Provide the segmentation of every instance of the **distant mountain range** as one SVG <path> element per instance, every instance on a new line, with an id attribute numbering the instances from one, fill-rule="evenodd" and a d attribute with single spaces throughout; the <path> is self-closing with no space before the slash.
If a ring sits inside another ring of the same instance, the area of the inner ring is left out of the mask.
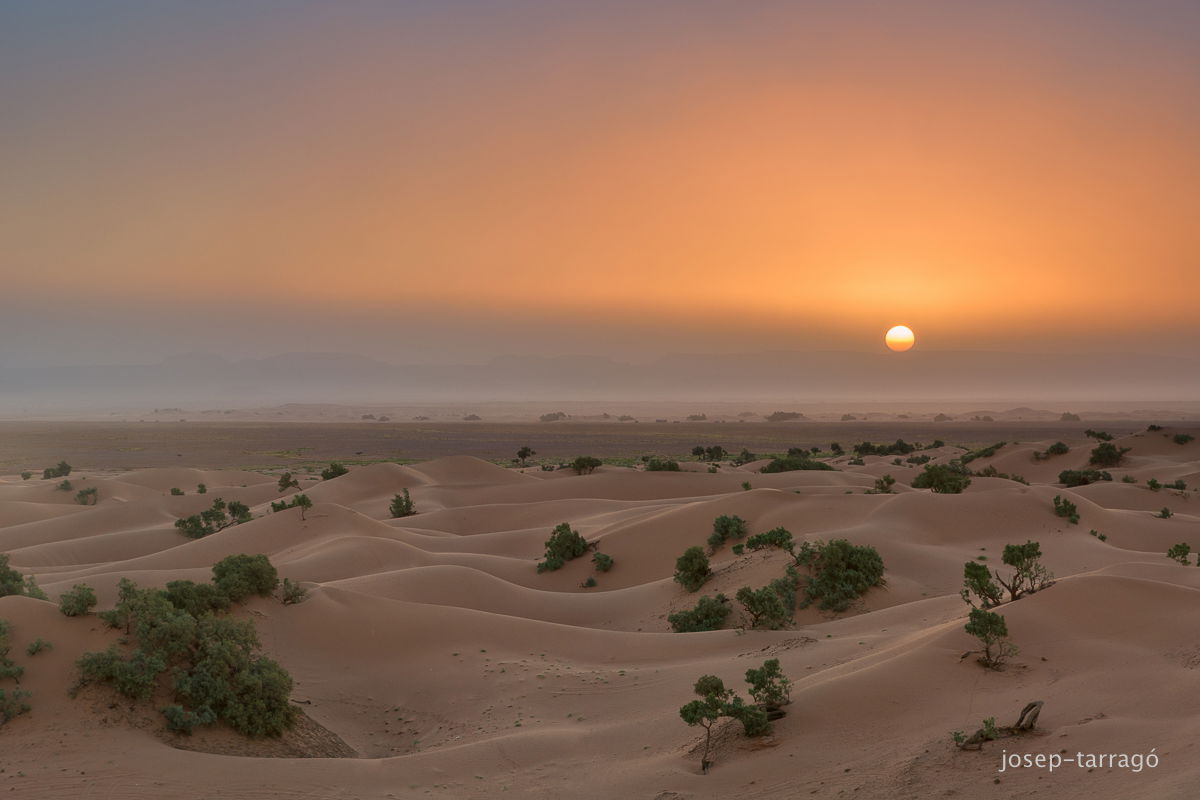
<path id="1" fill-rule="evenodd" d="M 292 353 L 258 359 L 230 360 L 210 353 L 175 356 L 153 365 L 98 365 L 0 368 L 0 406 L 7 408 L 52 407 L 58 408 L 141 407 L 202 403 L 272 404 L 290 402 L 407 402 L 583 399 L 861 401 L 1200 400 L 1200 359 L 1154 354 L 1056 354 L 1044 353 L 919 351 L 902 354 L 847 352 L 793 352 L 669 355 L 641 365 L 588 356 L 496 358 L 479 364 L 395 365 L 358 355 L 338 353 Z"/>

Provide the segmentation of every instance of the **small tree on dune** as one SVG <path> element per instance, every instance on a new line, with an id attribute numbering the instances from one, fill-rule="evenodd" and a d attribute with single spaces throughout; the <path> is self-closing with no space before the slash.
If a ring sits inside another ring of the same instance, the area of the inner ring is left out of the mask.
<path id="1" fill-rule="evenodd" d="M 416 514 L 415 505 L 410 496 L 408 488 L 403 488 L 401 494 L 395 494 L 389 507 L 389 511 L 392 518 L 402 518 Z"/>
<path id="2" fill-rule="evenodd" d="M 597 468 L 602 465 L 601 460 L 595 457 L 589 456 L 578 456 L 572 463 L 571 467 L 580 475 L 590 474 Z"/>
<path id="3" fill-rule="evenodd" d="M 689 548 L 677 559 L 674 580 L 679 583 L 688 591 L 692 592 L 696 591 L 711 577 L 712 573 L 707 556 L 702 548 L 697 545 Z"/>
<path id="4" fill-rule="evenodd" d="M 986 609 L 1001 604 L 1003 597 L 1003 592 L 993 579 L 989 570 L 985 565 L 974 561 L 964 563 L 964 586 L 960 593 L 964 601 L 973 606 L 972 594 L 978 599 L 982 608 Z"/>
<path id="5" fill-rule="evenodd" d="M 583 556 L 587 552 L 588 544 L 586 540 L 567 523 L 561 523 L 553 529 L 550 537 L 545 544 L 545 559 L 537 564 L 537 572 L 555 571 L 563 567 L 567 561 Z"/>
<path id="6" fill-rule="evenodd" d="M 749 692 L 752 698 L 760 705 L 769 709 L 790 703 L 790 692 L 792 683 L 783 673 L 778 659 L 771 659 L 764 662 L 761 668 L 756 669 L 752 668 L 746 671 L 745 680 L 750 686 Z"/>
<path id="7" fill-rule="evenodd" d="M 1017 648 L 1008 641 L 1008 631 L 1005 618 L 1000 614 L 980 609 L 972 608 L 965 629 L 967 633 L 979 639 L 985 649 L 979 662 L 990 669 L 999 669 L 1007 659 L 1017 653 Z"/>
<path id="8" fill-rule="evenodd" d="M 732 690 L 727 690 L 721 680 L 715 676 L 704 675 L 694 685 L 694 692 L 700 699 L 691 701 L 680 708 L 680 716 L 690 726 L 701 725 L 705 730 L 705 742 L 701 762 L 702 772 L 706 773 L 710 765 L 709 756 L 711 745 L 711 728 L 725 713 L 727 703 L 733 695 Z"/>
<path id="9" fill-rule="evenodd" d="M 294 478 L 292 473 L 289 471 L 280 476 L 278 483 L 278 492 L 284 492 L 291 488 L 295 488 L 298 489 L 300 487 L 298 479 Z"/>
<path id="10" fill-rule="evenodd" d="M 528 446 L 522 446 L 517 452 L 517 456 L 522 466 L 526 465 L 529 458 L 536 454 L 535 450 Z"/>
<path id="11" fill-rule="evenodd" d="M 293 506 L 300 508 L 300 519 L 303 521 L 306 517 L 306 512 L 312 508 L 313 504 L 310 498 L 305 494 L 297 494 L 293 500 Z"/>

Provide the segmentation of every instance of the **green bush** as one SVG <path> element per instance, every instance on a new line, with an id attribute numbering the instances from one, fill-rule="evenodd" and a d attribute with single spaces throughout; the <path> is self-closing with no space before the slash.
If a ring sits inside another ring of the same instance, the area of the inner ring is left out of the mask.
<path id="1" fill-rule="evenodd" d="M 1044 588 L 1052 582 L 1054 576 L 1041 562 L 1040 543 L 1029 540 L 1023 545 L 1006 544 L 1002 557 L 1003 563 L 1013 568 L 1014 572 L 1007 582 L 996 573 L 996 579 L 1010 594 L 1011 600 L 1015 600 L 1024 594 L 1031 594 Z"/>
<path id="2" fill-rule="evenodd" d="M 911 485 L 915 488 L 928 488 L 937 493 L 961 493 L 970 485 L 971 479 L 966 473 L 964 467 L 945 464 L 926 464 L 923 471 L 914 478 Z"/>
<path id="3" fill-rule="evenodd" d="M 851 602 L 864 594 L 871 588 L 883 584 L 884 564 L 877 550 L 871 546 L 857 546 L 844 539 L 835 539 L 825 543 L 820 541 L 803 543 L 796 555 L 797 562 L 810 568 L 812 573 L 804 589 L 804 597 L 800 603 L 801 609 L 817 601 L 820 609 L 841 612 L 847 610 Z"/>
<path id="4" fill-rule="evenodd" d="M 1157 492 L 1162 488 L 1162 484 L 1158 480 L 1154 478 L 1149 478 L 1146 483 L 1149 490 Z"/>
<path id="5" fill-rule="evenodd" d="M 1056 516 L 1067 518 L 1072 524 L 1078 524 L 1080 517 L 1078 513 L 1077 506 L 1071 501 L 1056 495 L 1053 500 L 1053 505 Z"/>
<path id="6" fill-rule="evenodd" d="M 28 645 L 26 649 L 26 654 L 31 657 L 47 650 L 53 649 L 53 644 L 39 637 L 37 638 Z"/>
<path id="7" fill-rule="evenodd" d="M 28 480 L 32 478 L 33 473 L 29 471 L 24 471 L 20 473 L 22 480 Z"/>
<path id="8" fill-rule="evenodd" d="M 714 550 L 730 538 L 743 538 L 747 532 L 747 522 L 738 516 L 721 515 L 715 518 L 713 524 L 713 533 L 709 536 L 708 541 L 710 548 Z"/>
<path id="9" fill-rule="evenodd" d="M 1187 486 L 1186 482 L 1181 479 L 1177 479 L 1176 481 L 1170 484 L 1167 484 L 1167 488 L 1182 491 L 1186 490 Z"/>
<path id="10" fill-rule="evenodd" d="M 578 532 L 571 528 L 570 524 L 564 522 L 554 528 L 549 539 L 545 543 L 545 559 L 537 564 L 537 573 L 559 570 L 568 561 L 584 555 L 588 548 L 588 543 Z"/>
<path id="11" fill-rule="evenodd" d="M 791 455 L 781 458 L 775 458 L 760 470 L 761 473 L 777 473 L 802 470 L 823 470 L 830 471 L 834 469 L 831 465 L 802 455 Z"/>
<path id="12" fill-rule="evenodd" d="M 196 711 L 185 710 L 181 705 L 170 705 L 159 709 L 167 721 L 168 728 L 173 731 L 190 735 L 195 727 L 214 723 L 217 718 L 212 709 L 206 706 Z"/>
<path id="13" fill-rule="evenodd" d="M 331 462 L 329 466 L 321 471 L 321 476 L 323 480 L 330 480 L 347 474 L 350 471 L 344 465 L 338 462 Z"/>
<path id="14" fill-rule="evenodd" d="M 73 484 L 68 480 L 63 480 L 61 483 L 57 484 L 55 488 L 60 491 L 68 492 L 73 489 Z"/>
<path id="15" fill-rule="evenodd" d="M 1173 442 L 1179 445 L 1184 445 L 1194 440 L 1194 435 L 1183 433 L 1178 433 L 1173 436 Z"/>
<path id="16" fill-rule="evenodd" d="M 969 618 L 964 631 L 980 640 L 984 648 L 983 656 L 978 660 L 988 668 L 999 669 L 1008 658 L 1016 654 L 1017 648 L 1007 641 L 1008 631 L 1005 618 L 1000 614 L 980 609 L 972 608 L 969 613 Z"/>
<path id="17" fill-rule="evenodd" d="M 95 487 L 88 487 L 79 491 L 75 496 L 75 502 L 81 505 L 95 505 L 98 500 L 98 489 Z"/>
<path id="18" fill-rule="evenodd" d="M 1167 507 L 1163 507 L 1160 511 L 1156 516 L 1156 517 L 1164 519 L 1168 519 L 1173 516 L 1173 512 Z"/>
<path id="19" fill-rule="evenodd" d="M 43 479 L 62 478 L 68 477 L 72 470 L 71 465 L 64 461 L 60 461 L 55 467 L 48 467 L 43 470 Z"/>
<path id="20" fill-rule="evenodd" d="M 231 606 L 231 599 L 224 591 L 210 583 L 196 583 L 190 580 L 177 580 L 166 583 L 165 593 L 167 600 L 177 609 L 197 618 L 205 614 L 221 613 L 227 611 Z"/>
<path id="21" fill-rule="evenodd" d="M 60 595 L 60 610 L 65 616 L 72 617 L 87 615 L 92 608 L 98 603 L 94 590 L 86 584 L 75 584 L 69 591 Z"/>
<path id="22" fill-rule="evenodd" d="M 698 590 L 712 575 L 708 558 L 701 547 L 695 546 L 689 548 L 677 559 L 674 580 L 679 583 L 688 591 L 693 592 Z"/>
<path id="23" fill-rule="evenodd" d="M 0 680 L 11 678 L 18 681 L 24 672 L 24 668 L 11 660 L 8 655 L 11 649 L 10 634 L 11 624 L 6 620 L 0 619 Z"/>
<path id="24" fill-rule="evenodd" d="M 199 483 L 197 486 L 197 494 L 207 494 L 207 486 L 203 483 Z"/>
<path id="25" fill-rule="evenodd" d="M 600 552 L 595 552 L 592 558 L 594 566 L 597 572 L 605 573 L 611 570 L 614 564 L 614 559 L 610 556 Z"/>
<path id="26" fill-rule="evenodd" d="M 307 595 L 307 590 L 297 582 L 293 582 L 288 578 L 284 578 L 281 587 L 281 601 L 283 605 L 296 604 L 302 602 Z"/>
<path id="27" fill-rule="evenodd" d="M 1095 466 L 1103 468 L 1110 468 L 1119 466 L 1124 456 L 1132 448 L 1118 448 L 1109 442 L 1105 441 L 1092 450 L 1089 459 L 1089 463 Z"/>
<path id="28" fill-rule="evenodd" d="M 284 492 L 292 488 L 299 489 L 300 485 L 298 479 L 294 477 L 290 470 L 282 474 L 279 479 L 277 485 L 277 490 L 280 492 Z"/>
<path id="29" fill-rule="evenodd" d="M 173 496 L 182 496 L 186 493 L 183 490 L 177 487 L 172 487 L 169 493 Z"/>
<path id="30" fill-rule="evenodd" d="M 392 518 L 402 518 L 414 515 L 416 514 L 415 505 L 410 496 L 408 488 L 403 488 L 401 493 L 394 496 L 389 506 L 389 512 Z"/>
<path id="31" fill-rule="evenodd" d="M 645 471 L 680 471 L 680 466 L 678 462 L 672 459 L 660 459 L 656 456 L 646 461 Z"/>
<path id="32" fill-rule="evenodd" d="M 1085 436 L 1104 442 L 1112 441 L 1113 436 L 1106 432 L 1089 429 L 1085 431 Z"/>
<path id="33" fill-rule="evenodd" d="M 893 487 L 896 482 L 895 478 L 889 474 L 885 474 L 881 478 L 877 478 L 873 489 L 867 490 L 867 494 L 888 494 L 893 493 Z"/>
<path id="34" fill-rule="evenodd" d="M 268 597 L 275 591 L 279 583 L 277 571 L 265 554 L 253 555 L 239 554 L 226 557 L 213 566 L 214 586 L 234 603 L 252 595 Z"/>
<path id="35" fill-rule="evenodd" d="M 589 576 L 582 584 L 582 588 L 592 588 L 596 586 L 597 582 L 594 576 Z"/>
<path id="36" fill-rule="evenodd" d="M 1184 543 L 1179 543 L 1170 547 L 1166 553 L 1167 557 L 1177 561 L 1181 564 L 1186 566 L 1190 564 L 1189 557 L 1191 550 L 1190 544 Z"/>
<path id="37" fill-rule="evenodd" d="M 777 527 L 762 533 L 753 535 L 746 540 L 746 547 L 751 550 L 758 550 L 770 548 L 778 548 L 784 550 L 795 559 L 793 535 L 786 529 L 782 527 Z"/>
<path id="38" fill-rule="evenodd" d="M 915 451 L 917 446 L 906 442 L 902 439 L 897 439 L 895 443 L 875 445 L 867 441 L 862 442 L 853 446 L 853 451 L 859 456 L 875 455 L 882 456 L 906 455 Z"/>
<path id="39" fill-rule="evenodd" d="M 696 606 L 692 609 L 678 612 L 668 616 L 668 621 L 673 631 L 682 633 L 718 630 L 722 627 L 731 611 L 731 605 L 727 597 L 723 594 L 718 594 L 714 597 L 706 596 L 701 597 Z"/>
<path id="40" fill-rule="evenodd" d="M 1046 453 L 1049 455 L 1063 455 L 1068 453 L 1070 449 L 1064 442 L 1058 441 L 1048 447 Z"/>
<path id="41" fill-rule="evenodd" d="M 271 506 L 272 512 L 280 512 L 292 508 L 299 508 L 301 512 L 300 517 L 304 521 L 307 510 L 311 509 L 313 504 L 310 498 L 305 494 L 297 494 L 292 496 L 291 501 L 275 501 L 271 502 Z"/>
<path id="42" fill-rule="evenodd" d="M 1112 475 L 1106 471 L 1088 470 L 1063 470 L 1058 477 L 1059 482 L 1064 484 L 1067 488 L 1071 488 L 1101 481 L 1112 481 Z"/>
<path id="43" fill-rule="evenodd" d="M 4 690 L 0 688 L 0 723 L 5 723 L 29 711 L 30 707 L 25 700 L 32 696 L 30 692 L 19 689 Z"/>
<path id="44" fill-rule="evenodd" d="M 995 455 L 996 452 L 1008 443 L 1002 441 L 986 447 L 973 451 L 968 452 L 959 457 L 959 461 L 964 465 L 978 458 L 987 458 Z"/>
<path id="45" fill-rule="evenodd" d="M 602 460 L 591 456 L 579 456 L 572 462 L 571 467 L 580 475 L 589 474 L 602 465 Z"/>
<path id="46" fill-rule="evenodd" d="M 0 597 L 11 595 L 22 595 L 41 600 L 47 600 L 48 598 L 38 585 L 34 576 L 24 576 L 18 571 L 10 566 L 8 554 L 0 554 Z"/>

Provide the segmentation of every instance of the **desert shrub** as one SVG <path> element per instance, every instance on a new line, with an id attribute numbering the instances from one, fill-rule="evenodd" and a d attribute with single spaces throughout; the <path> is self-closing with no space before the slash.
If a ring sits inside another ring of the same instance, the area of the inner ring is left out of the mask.
<path id="1" fill-rule="evenodd" d="M 889 494 L 894 492 L 892 488 L 896 481 L 890 474 L 885 474 L 881 478 L 877 478 L 873 489 L 867 490 L 868 494 Z"/>
<path id="2" fill-rule="evenodd" d="M 764 707 L 776 707 L 784 705 L 790 702 L 790 691 L 792 683 L 783 673 L 778 659 L 769 659 L 763 663 L 762 667 L 747 669 L 744 680 L 750 685 L 749 693 L 755 702 Z"/>
<path id="3" fill-rule="evenodd" d="M 64 461 L 60 461 L 56 466 L 43 469 L 43 479 L 64 478 L 68 476 L 72 471 L 71 465 Z"/>
<path id="4" fill-rule="evenodd" d="M 522 446 L 517 452 L 517 458 L 522 466 L 525 466 L 529 458 L 536 454 L 535 450 L 528 446 Z"/>
<path id="5" fill-rule="evenodd" d="M 750 737 L 762 736 L 770 732 L 771 728 L 768 715 L 765 710 L 756 705 L 746 704 L 740 697 L 734 696 L 726 707 L 725 715 L 742 722 L 744 733 Z"/>
<path id="6" fill-rule="evenodd" d="M 594 576 L 588 576 L 586 580 L 580 585 L 584 588 L 592 588 L 596 586 L 597 582 Z"/>
<path id="7" fill-rule="evenodd" d="M 338 462 L 331 462 L 328 467 L 322 470 L 320 474 L 323 480 L 330 480 L 344 475 L 349 472 L 348 468 Z"/>
<path id="8" fill-rule="evenodd" d="M 765 417 L 768 422 L 780 422 L 804 419 L 804 415 L 799 412 L 794 412 L 776 411 Z"/>
<path id="9" fill-rule="evenodd" d="M 540 415 L 539 420 L 545 423 L 567 419 L 568 415 L 564 412 L 552 412 Z"/>
<path id="10" fill-rule="evenodd" d="M 1184 543 L 1179 543 L 1170 547 L 1166 553 L 1167 557 L 1177 561 L 1183 565 L 1190 565 L 1189 557 L 1191 550 L 1190 544 Z"/>
<path id="11" fill-rule="evenodd" d="M 973 451 L 968 452 L 959 457 L 959 462 L 965 465 L 974 459 L 991 457 L 1007 443 L 1002 441 L 986 447 Z"/>
<path id="12" fill-rule="evenodd" d="M 645 469 L 648 471 L 680 471 L 680 466 L 678 462 L 672 459 L 661 459 L 657 457 L 653 457 L 646 461 Z"/>
<path id="13" fill-rule="evenodd" d="M 259 554 L 255 555 L 239 554 L 226 557 L 212 567 L 215 587 L 234 603 L 252 595 L 264 597 L 270 596 L 279 584 L 277 571 L 266 555 Z"/>
<path id="14" fill-rule="evenodd" d="M 159 709 L 166 719 L 169 730 L 190 735 L 195 727 L 211 724 L 216 721 L 216 716 L 212 709 L 205 706 L 196 711 L 187 710 L 176 704 L 172 704 Z"/>
<path id="15" fill-rule="evenodd" d="M 69 617 L 84 616 L 98 603 L 94 590 L 86 584 L 75 584 L 69 591 L 60 595 L 60 612 Z"/>
<path id="16" fill-rule="evenodd" d="M 5 723 L 29 711 L 30 707 L 26 701 L 31 696 L 30 692 L 20 689 L 0 690 L 0 723 Z"/>
<path id="17" fill-rule="evenodd" d="M 47 600 L 48 598 L 38 585 L 34 576 L 24 576 L 18 571 L 9 565 L 9 555 L 0 553 L 0 597 L 11 595 L 22 595 L 41 600 Z"/>
<path id="18" fill-rule="evenodd" d="M 1108 468 L 1119 466 L 1124 456 L 1132 448 L 1119 448 L 1110 442 L 1104 441 L 1092 450 L 1089 459 L 1089 464 L 1099 467 Z"/>
<path id="19" fill-rule="evenodd" d="M 1158 480 L 1154 478 L 1149 478 L 1146 483 L 1149 490 L 1157 492 L 1162 488 L 1162 484 Z"/>
<path id="20" fill-rule="evenodd" d="M 688 591 L 693 592 L 698 590 L 712 575 L 708 558 L 701 547 L 695 546 L 689 548 L 677 559 L 674 580 L 679 583 Z"/>
<path id="21" fill-rule="evenodd" d="M 907 457 L 904 462 L 915 465 L 922 465 L 928 463 L 932 458 L 927 454 L 919 454 Z"/>
<path id="22" fill-rule="evenodd" d="M 965 626 L 965 631 L 979 640 L 985 649 L 979 661 L 985 666 L 992 669 L 999 669 L 1007 659 L 1017 653 L 1017 648 L 1008 641 L 1008 631 L 1005 618 L 999 614 L 981 609 L 972 608 L 969 613 L 969 619 Z"/>
<path id="23" fill-rule="evenodd" d="M 166 599 L 176 608 L 196 618 L 205 614 L 225 612 L 231 607 L 231 599 L 222 589 L 210 583 L 196 583 L 190 580 L 177 580 L 166 583 L 165 591 Z"/>
<path id="24" fill-rule="evenodd" d="M 1064 442 L 1058 441 L 1048 447 L 1046 451 L 1047 455 L 1063 455 L 1068 453 L 1070 449 Z"/>
<path id="25" fill-rule="evenodd" d="M 32 574 L 24 578 L 23 592 L 25 596 L 35 599 L 42 600 L 47 600 L 49 599 L 45 592 L 39 587 L 35 578 Z"/>
<path id="26" fill-rule="evenodd" d="M 1087 437 L 1095 439 L 1099 441 L 1106 442 L 1113 440 L 1113 436 L 1106 432 L 1088 429 L 1084 432 Z"/>
<path id="27" fill-rule="evenodd" d="M 561 523 L 552 530 L 550 537 L 545 544 L 545 559 L 537 564 L 537 572 L 555 571 L 564 566 L 565 562 L 584 555 L 589 547 L 587 541 L 567 523 Z"/>
<path id="28" fill-rule="evenodd" d="M 197 494 L 207 494 L 207 486 L 203 483 L 199 483 L 197 486 Z"/>
<path id="29" fill-rule="evenodd" d="M 24 471 L 20 473 L 22 480 L 28 480 L 32 478 L 33 473 L 29 471 Z"/>
<path id="30" fill-rule="evenodd" d="M 8 656 L 11 649 L 10 634 L 10 623 L 6 620 L 0 619 L 0 680 L 11 678 L 18 681 L 24 672 L 24 668 L 14 663 Z"/>
<path id="31" fill-rule="evenodd" d="M 1156 516 L 1156 517 L 1164 519 L 1168 519 L 1173 516 L 1173 512 L 1169 508 L 1164 506 Z"/>
<path id="32" fill-rule="evenodd" d="M 767 585 L 756 590 L 746 586 L 739 588 L 735 596 L 738 602 L 742 604 L 750 618 L 751 627 L 777 630 L 792 622 L 795 603 L 796 580 L 790 576 L 773 580 Z"/>
<path id="33" fill-rule="evenodd" d="M 305 519 L 306 511 L 312 508 L 312 500 L 305 494 L 297 494 L 292 496 L 290 501 L 283 500 L 270 502 L 272 512 L 280 512 L 292 508 L 299 508 L 301 511 L 301 520 Z"/>
<path id="34" fill-rule="evenodd" d="M 172 487 L 169 493 L 173 496 L 182 496 L 186 493 L 178 487 Z"/>
<path id="35" fill-rule="evenodd" d="M 297 582 L 293 582 L 288 578 L 284 578 L 281 587 L 281 601 L 283 605 L 296 604 L 301 602 L 307 597 L 307 590 Z"/>
<path id="36" fill-rule="evenodd" d="M 922 473 L 918 474 L 912 481 L 913 488 L 928 488 L 937 493 L 960 493 L 970 485 L 971 479 L 965 472 L 965 468 L 944 464 L 926 464 Z"/>
<path id="37" fill-rule="evenodd" d="M 1003 597 L 1002 591 L 993 579 L 989 570 L 985 565 L 972 561 L 964 563 L 964 585 L 960 593 L 964 601 L 973 606 L 972 594 L 977 598 L 982 608 L 986 609 L 1001 604 Z"/>
<path id="38" fill-rule="evenodd" d="M 733 461 L 734 465 L 739 466 L 755 461 L 758 457 L 756 454 L 748 450 L 748 448 L 743 448 L 737 457 Z"/>
<path id="39" fill-rule="evenodd" d="M 739 556 L 743 554 L 745 548 L 744 544 L 739 543 L 732 546 L 731 549 L 734 555 L 738 555 Z"/>
<path id="40" fill-rule="evenodd" d="M 277 491 L 282 492 L 286 491 L 289 489 L 294 488 L 298 489 L 300 486 L 298 479 L 294 477 L 292 473 L 289 471 L 283 473 L 280 477 L 277 484 Z"/>
<path id="41" fill-rule="evenodd" d="M 747 522 L 738 516 L 720 515 L 713 520 L 713 532 L 708 539 L 709 546 L 714 550 L 730 538 L 743 538 L 747 532 Z"/>
<path id="42" fill-rule="evenodd" d="M 1111 474 L 1106 471 L 1089 470 L 1064 470 L 1059 473 L 1058 480 L 1068 488 L 1072 488 L 1093 483 L 1112 480 Z"/>
<path id="43" fill-rule="evenodd" d="M 860 457 L 855 457 L 848 460 L 846 464 L 856 466 L 861 466 L 865 465 L 865 461 Z"/>
<path id="44" fill-rule="evenodd" d="M 592 558 L 594 566 L 597 572 L 605 573 L 611 570 L 614 564 L 614 559 L 610 556 L 600 552 L 595 552 Z"/>
<path id="45" fill-rule="evenodd" d="M 1186 482 L 1181 479 L 1177 479 L 1177 480 L 1170 484 L 1166 484 L 1167 488 L 1182 491 L 1186 490 L 1187 486 Z"/>
<path id="46" fill-rule="evenodd" d="M 26 654 L 31 657 L 47 650 L 53 649 L 53 644 L 39 637 L 29 643 L 26 649 Z"/>
<path id="47" fill-rule="evenodd" d="M 803 543 L 796 554 L 797 562 L 810 568 L 812 574 L 804 587 L 804 596 L 800 603 L 801 609 L 817 601 L 819 608 L 841 612 L 847 610 L 851 602 L 864 594 L 871 588 L 883 584 L 884 564 L 875 547 L 854 545 L 844 539 L 835 539 L 825 543 L 820 541 Z"/>
<path id="48" fill-rule="evenodd" d="M 845 452 L 841 444 L 837 442 L 832 442 L 830 445 L 830 451 L 834 454 L 840 456 Z"/>
<path id="49" fill-rule="evenodd" d="M 231 520 L 230 524 L 240 524 L 248 521 L 252 518 L 249 507 L 245 503 L 238 501 L 230 501 L 227 506 L 227 512 Z"/>
<path id="50" fill-rule="evenodd" d="M 669 615 L 667 620 L 674 632 L 694 632 L 718 630 L 722 627 L 731 611 L 731 605 L 727 597 L 723 594 L 718 594 L 714 597 L 702 596 L 694 608 Z"/>
<path id="51" fill-rule="evenodd" d="M 859 456 L 873 455 L 886 456 L 899 455 L 903 456 L 913 452 L 917 449 L 916 445 L 910 444 L 901 439 L 897 439 L 895 443 L 875 445 L 868 441 L 862 442 L 853 446 L 853 451 Z"/>
<path id="52" fill-rule="evenodd" d="M 73 484 L 68 480 L 64 480 L 55 486 L 56 490 L 67 492 L 71 491 L 73 488 Z"/>
<path id="53" fill-rule="evenodd" d="M 410 496 L 408 488 L 403 488 L 401 493 L 394 496 L 389 506 L 389 512 L 392 518 L 401 518 L 414 515 L 416 514 L 415 505 Z"/>
<path id="54" fill-rule="evenodd" d="M 785 551 L 795 559 L 794 542 L 792 535 L 786 528 L 776 527 L 765 532 L 753 535 L 746 540 L 746 547 L 751 550 L 758 550 L 772 548 L 777 548 Z"/>
<path id="55" fill-rule="evenodd" d="M 1044 588 L 1052 582 L 1054 576 L 1041 562 L 1040 542 L 1028 541 L 1023 545 L 1006 544 L 1002 556 L 1003 563 L 1013 568 L 1014 572 L 1006 582 L 998 573 L 994 573 L 997 580 L 1010 594 L 1014 601 L 1024 594 L 1031 594 Z"/>
<path id="56" fill-rule="evenodd" d="M 1185 433 L 1178 433 L 1173 436 L 1173 442 L 1179 445 L 1184 445 L 1191 441 L 1193 441 L 1195 437 L 1193 435 Z"/>
<path id="57" fill-rule="evenodd" d="M 1071 501 L 1056 495 L 1053 500 L 1053 505 L 1056 516 L 1067 518 L 1072 524 L 1078 524 L 1080 517 L 1076 505 Z"/>
<path id="58" fill-rule="evenodd" d="M 76 503 L 83 505 L 95 505 L 98 500 L 98 489 L 95 487 L 88 487 L 79 491 L 74 498 Z"/>
<path id="59" fill-rule="evenodd" d="M 777 473 L 802 470 L 821 470 L 832 471 L 834 468 L 828 464 L 803 455 L 790 455 L 782 458 L 775 458 L 759 471 L 763 473 Z"/>
<path id="60" fill-rule="evenodd" d="M 571 467 L 578 475 L 590 474 L 597 468 L 602 465 L 602 461 L 596 457 L 588 456 L 579 456 L 572 462 Z"/>
<path id="61" fill-rule="evenodd" d="M 745 481 L 741 483 L 741 488 L 746 491 L 750 491 L 752 487 L 750 481 Z"/>

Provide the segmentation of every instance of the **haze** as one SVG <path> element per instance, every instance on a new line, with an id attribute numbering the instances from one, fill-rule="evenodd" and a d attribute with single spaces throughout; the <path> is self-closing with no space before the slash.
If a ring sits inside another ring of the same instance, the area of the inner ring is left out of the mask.
<path id="1" fill-rule="evenodd" d="M 1195 397 L 1199 280 L 1196 186 L 1200 185 L 1200 7 L 1191 2 L 837 3 L 493 3 L 111 2 L 0 2 L 0 100 L 5 110 L 0 155 L 1 380 L 28 402 L 51 390 L 12 368 L 155 364 L 164 358 L 199 351 L 234 359 L 313 351 L 351 353 L 402 365 L 482 364 L 498 356 L 596 356 L 646 367 L 665 355 L 785 352 L 880 354 L 886 328 L 907 323 L 919 336 L 902 395 L 938 396 L 946 387 L 919 383 L 931 354 L 984 351 L 1097 358 L 1107 372 L 1091 386 L 1067 381 L 1058 396 Z M 1044 365 L 1006 379 L 1004 397 L 1046 394 Z M 858 356 L 799 378 L 841 393 Z M 574 397 L 588 384 L 548 380 L 531 384 Z M 717 374 L 706 388 L 716 396 L 744 393 Z M 1142 354 L 1165 359 L 1147 379 Z"/>

